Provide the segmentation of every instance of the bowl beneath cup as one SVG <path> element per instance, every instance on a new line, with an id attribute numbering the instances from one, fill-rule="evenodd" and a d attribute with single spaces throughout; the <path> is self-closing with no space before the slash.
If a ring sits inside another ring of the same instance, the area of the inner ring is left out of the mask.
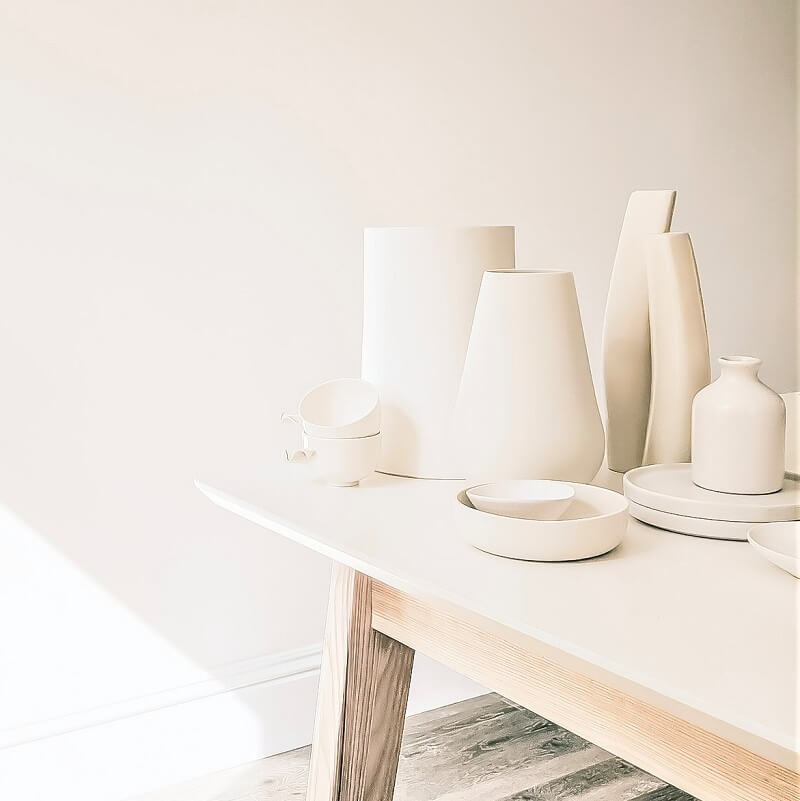
<path id="1" fill-rule="evenodd" d="M 364 478 L 371 474 L 376 468 L 380 451 L 381 435 L 378 433 L 370 436 L 342 439 L 318 437 L 304 434 L 304 448 L 311 454 L 308 460 L 315 476 L 324 482 L 337 486 L 355 486 Z"/>

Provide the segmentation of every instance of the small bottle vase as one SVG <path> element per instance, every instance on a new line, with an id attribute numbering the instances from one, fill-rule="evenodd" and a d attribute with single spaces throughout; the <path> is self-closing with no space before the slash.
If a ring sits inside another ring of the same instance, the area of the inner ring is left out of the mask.
<path id="1" fill-rule="evenodd" d="M 766 494 L 778 491 L 783 487 L 785 464 L 785 427 L 786 411 L 783 399 L 757 377 L 762 360 L 747 356 L 720 357 L 721 376 L 695 396 L 692 412 L 692 477 L 695 484 L 706 489 L 734 494 Z"/>

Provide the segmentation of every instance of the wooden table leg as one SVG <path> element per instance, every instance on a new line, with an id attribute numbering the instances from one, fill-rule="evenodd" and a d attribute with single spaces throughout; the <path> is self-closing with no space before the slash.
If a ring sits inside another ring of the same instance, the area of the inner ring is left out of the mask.
<path id="1" fill-rule="evenodd" d="M 372 628 L 371 579 L 349 568 L 335 564 L 332 573 L 311 762 L 307 801 L 392 801 L 414 654 L 412 649 Z"/>

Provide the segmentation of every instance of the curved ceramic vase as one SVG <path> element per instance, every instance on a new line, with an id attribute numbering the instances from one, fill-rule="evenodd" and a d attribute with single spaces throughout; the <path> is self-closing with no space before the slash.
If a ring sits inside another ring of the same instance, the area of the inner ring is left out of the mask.
<path id="1" fill-rule="evenodd" d="M 608 466 L 613 471 L 624 472 L 642 464 L 650 405 L 651 369 L 648 292 L 643 238 L 649 234 L 668 232 L 670 228 L 676 193 L 672 190 L 635 191 L 630 196 L 622 226 L 608 294 L 603 331 L 603 370 L 607 419 L 606 429 Z"/>
<path id="2" fill-rule="evenodd" d="M 463 474 L 475 482 L 508 479 L 553 479 L 588 482 L 595 476 L 604 454 L 604 434 L 591 376 L 573 276 L 571 272 L 514 270 L 486 272 L 483 278 L 464 367 L 454 421 L 455 444 Z"/>
<path id="3" fill-rule="evenodd" d="M 692 422 L 692 479 L 698 486 L 719 492 L 743 494 L 764 494 L 778 491 L 783 487 L 785 463 L 785 432 L 786 410 L 783 399 L 758 379 L 761 359 L 746 356 L 720 357 L 721 375 L 716 381 L 698 393 L 694 400 Z"/>
<path id="4" fill-rule="evenodd" d="M 785 463 L 786 473 L 794 477 L 800 478 L 800 392 L 782 394 L 786 409 Z"/>
<path id="5" fill-rule="evenodd" d="M 464 228 L 372 228 L 364 230 L 364 319 L 361 376 L 377 387 L 382 407 L 382 445 L 378 469 L 386 473 L 425 478 L 460 478 L 454 463 L 449 436 L 454 406 L 482 276 L 487 268 L 514 268 L 514 227 L 468 227 Z"/>
<path id="6" fill-rule="evenodd" d="M 646 237 L 645 247 L 647 267 L 652 374 L 649 414 L 643 457 L 643 464 L 691 462 L 691 417 L 693 398 L 711 379 L 707 329 L 700 283 L 692 243 L 688 233 L 663 233 Z"/>

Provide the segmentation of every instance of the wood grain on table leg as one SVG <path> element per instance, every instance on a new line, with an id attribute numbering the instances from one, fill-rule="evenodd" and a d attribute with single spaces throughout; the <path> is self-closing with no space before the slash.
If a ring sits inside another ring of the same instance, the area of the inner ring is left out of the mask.
<path id="1" fill-rule="evenodd" d="M 307 799 L 311 801 L 388 801 L 392 798 L 413 661 L 413 650 L 372 629 L 371 582 L 369 578 L 349 568 L 333 565 Z"/>

